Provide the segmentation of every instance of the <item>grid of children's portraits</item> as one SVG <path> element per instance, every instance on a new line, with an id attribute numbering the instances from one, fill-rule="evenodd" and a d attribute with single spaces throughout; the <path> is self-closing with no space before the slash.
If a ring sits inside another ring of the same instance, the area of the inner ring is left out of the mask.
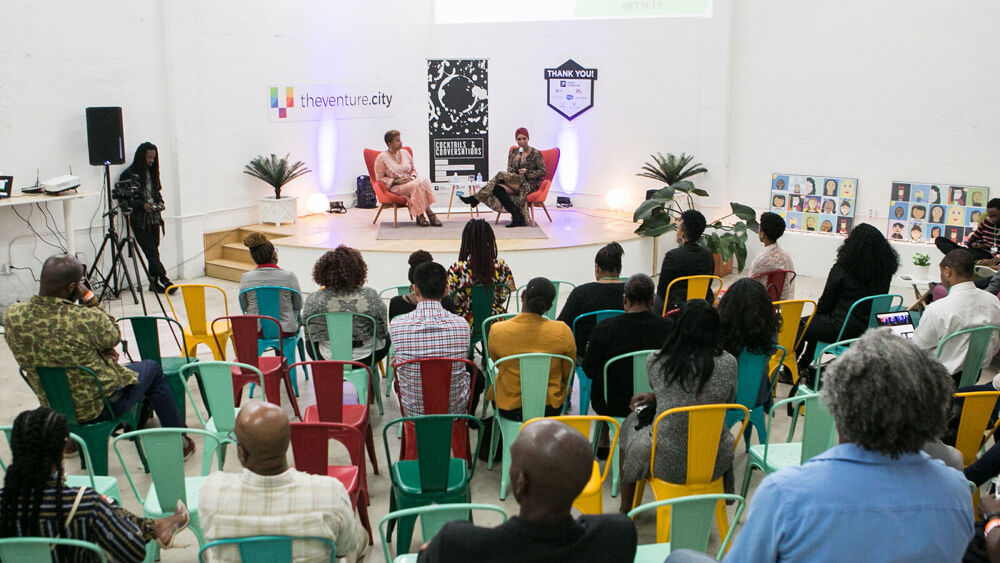
<path id="1" fill-rule="evenodd" d="M 786 223 L 786 229 L 793 230 L 835 234 L 848 234 L 853 227 L 858 184 L 857 178 L 847 178 L 773 173 L 772 177 L 770 210 L 782 216 Z"/>
<path id="2" fill-rule="evenodd" d="M 989 188 L 943 184 L 904 182 L 892 182 L 887 237 L 891 240 L 932 243 L 939 237 L 945 237 L 960 244 L 972 233 L 986 212 L 986 206 L 989 196 Z"/>

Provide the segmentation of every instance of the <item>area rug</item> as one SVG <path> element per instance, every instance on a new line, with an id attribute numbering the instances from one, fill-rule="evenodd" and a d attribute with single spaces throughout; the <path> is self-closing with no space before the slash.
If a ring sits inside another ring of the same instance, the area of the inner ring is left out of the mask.
<path id="1" fill-rule="evenodd" d="M 381 221 L 378 226 L 376 240 L 430 240 L 451 239 L 460 240 L 462 232 L 467 222 L 467 218 L 447 219 L 441 214 L 437 214 L 443 223 L 443 227 L 419 227 L 414 222 L 399 220 L 398 228 L 394 229 L 392 221 Z M 506 221 L 502 220 L 498 225 L 490 221 L 497 239 L 548 239 L 546 233 L 538 226 L 530 226 L 514 228 L 505 228 Z"/>

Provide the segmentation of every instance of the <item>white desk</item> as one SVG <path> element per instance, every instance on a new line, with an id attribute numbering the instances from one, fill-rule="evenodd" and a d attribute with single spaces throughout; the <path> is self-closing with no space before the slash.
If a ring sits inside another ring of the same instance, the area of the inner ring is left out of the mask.
<path id="1" fill-rule="evenodd" d="M 75 255 L 75 243 L 73 234 L 75 230 L 75 224 L 73 218 L 73 201 L 98 194 L 98 192 L 75 192 L 62 195 L 29 194 L 15 195 L 8 198 L 0 199 L 0 207 L 48 203 L 58 201 L 62 203 L 64 222 L 64 230 L 63 234 L 66 241 L 67 254 Z"/>
<path id="2" fill-rule="evenodd" d="M 451 186 L 451 191 L 447 213 L 447 217 L 450 218 L 453 200 L 456 192 L 456 188 L 460 188 L 466 191 L 469 196 L 473 195 L 485 182 L 473 182 L 435 182 L 434 185 L 441 186 Z M 479 213 L 477 208 L 472 208 L 472 213 L 478 217 Z"/>

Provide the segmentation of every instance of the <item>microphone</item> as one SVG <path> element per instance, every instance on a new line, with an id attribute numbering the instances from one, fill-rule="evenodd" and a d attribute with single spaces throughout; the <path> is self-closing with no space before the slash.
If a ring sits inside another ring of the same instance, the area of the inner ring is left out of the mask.
<path id="1" fill-rule="evenodd" d="M 524 149 L 523 147 L 519 147 L 518 152 L 521 155 L 523 155 L 524 151 Z"/>

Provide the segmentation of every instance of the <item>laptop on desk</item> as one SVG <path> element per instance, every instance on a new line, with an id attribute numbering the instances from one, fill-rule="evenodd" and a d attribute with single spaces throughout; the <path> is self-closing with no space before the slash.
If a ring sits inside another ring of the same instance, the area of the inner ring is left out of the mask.
<path id="1" fill-rule="evenodd" d="M 0 175 L 0 199 L 6 198 L 11 196 L 11 194 L 13 183 L 13 177 Z"/>
<path id="2" fill-rule="evenodd" d="M 897 311 L 899 312 L 884 313 L 876 314 L 877 324 L 878 327 L 889 327 L 894 334 L 908 339 L 912 338 L 915 330 L 914 323 L 909 311 Z"/>

